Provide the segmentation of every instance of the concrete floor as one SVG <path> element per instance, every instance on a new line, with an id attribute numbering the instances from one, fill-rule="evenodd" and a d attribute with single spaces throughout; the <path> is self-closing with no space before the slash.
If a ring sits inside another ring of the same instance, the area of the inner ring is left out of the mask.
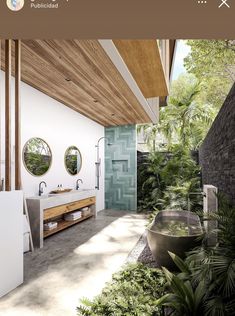
<path id="1" fill-rule="evenodd" d="M 102 289 L 105 283 L 110 280 L 113 273 L 120 269 L 121 265 L 125 262 L 128 254 L 133 248 L 144 231 L 146 222 L 143 216 L 121 211 L 109 211 L 101 211 L 96 219 L 90 219 L 46 239 L 44 248 L 25 255 L 25 280 L 24 284 L 0 300 L 0 316 L 76 316 L 76 308 L 79 303 L 79 299 L 83 297 L 87 297 L 91 298 L 99 293 Z"/>

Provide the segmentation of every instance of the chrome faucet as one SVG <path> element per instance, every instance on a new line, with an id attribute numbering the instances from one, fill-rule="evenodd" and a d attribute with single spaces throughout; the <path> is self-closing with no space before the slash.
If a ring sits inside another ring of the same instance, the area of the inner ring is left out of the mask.
<path id="1" fill-rule="evenodd" d="M 76 184 L 76 190 L 80 189 L 79 188 L 79 182 L 78 184 L 79 180 L 83 185 L 83 180 L 81 179 L 77 179 Z"/>
<path id="2" fill-rule="evenodd" d="M 41 181 L 43 182 L 40 182 L 39 187 L 39 196 L 41 196 L 44 191 L 43 192 L 42 184 L 46 185 L 44 186 L 47 187 L 47 185 L 45 181 Z"/>

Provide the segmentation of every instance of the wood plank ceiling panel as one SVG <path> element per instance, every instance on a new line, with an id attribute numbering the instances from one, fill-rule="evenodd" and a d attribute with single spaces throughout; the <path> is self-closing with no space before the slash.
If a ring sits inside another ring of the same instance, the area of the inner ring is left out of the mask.
<path id="1" fill-rule="evenodd" d="M 97 40 L 24 40 L 22 43 L 22 80 L 30 85 L 87 117 L 105 126 L 109 126 L 150 122 L 151 121 L 137 99 L 113 64 Z"/>
<path id="2" fill-rule="evenodd" d="M 166 81 L 165 75 L 162 64 L 159 49 L 156 40 L 113 40 L 114 44 L 118 50 L 122 58 L 126 64 L 129 70 L 139 87 L 145 97 L 146 98 L 150 98 L 164 96 L 168 96 L 168 89 Z"/>

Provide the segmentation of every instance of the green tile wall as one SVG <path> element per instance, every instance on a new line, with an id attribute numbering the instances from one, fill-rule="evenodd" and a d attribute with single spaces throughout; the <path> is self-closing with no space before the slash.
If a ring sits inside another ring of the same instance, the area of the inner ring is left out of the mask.
<path id="1" fill-rule="evenodd" d="M 136 135 L 136 125 L 127 125 L 125 126 L 111 127 L 105 129 L 105 136 L 109 138 L 109 140 L 112 144 L 112 146 L 105 146 L 105 205 L 107 209 L 129 210 L 133 211 L 137 209 L 137 150 L 136 146 L 137 142 Z"/>

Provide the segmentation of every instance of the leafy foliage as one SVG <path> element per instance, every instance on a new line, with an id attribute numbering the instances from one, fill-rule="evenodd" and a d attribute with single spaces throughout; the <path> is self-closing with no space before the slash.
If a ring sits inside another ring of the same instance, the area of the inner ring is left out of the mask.
<path id="1" fill-rule="evenodd" d="M 190 40 L 186 42 L 190 46 L 191 50 L 190 54 L 185 59 L 185 65 L 188 72 L 196 76 L 201 83 L 201 100 L 206 104 L 213 104 L 213 107 L 220 108 L 231 87 L 235 80 L 235 40 Z"/>
<path id="2" fill-rule="evenodd" d="M 164 167 L 166 163 L 167 158 L 163 154 L 155 152 L 151 152 L 146 161 L 141 165 L 138 170 L 138 202 L 140 210 L 144 210 L 143 209 L 152 211 L 152 210 L 157 208 L 161 208 L 162 203 L 161 202 L 165 188 L 164 180 L 162 179 L 161 172 Z"/>
<path id="3" fill-rule="evenodd" d="M 190 149 L 196 149 L 200 146 L 216 115 L 217 111 L 212 104 L 206 103 L 201 99 L 202 89 L 200 81 L 193 75 L 187 74 L 183 74 L 176 80 L 172 84 L 168 103 L 167 107 L 161 109 L 160 116 L 160 121 L 161 131 L 165 136 L 170 146 L 173 143 L 179 143 Z"/>
<path id="4" fill-rule="evenodd" d="M 185 65 L 188 71 L 194 74 L 201 78 L 207 77 L 206 78 L 214 76 L 220 76 L 221 79 L 228 78 L 234 81 L 235 77 L 234 76 L 233 68 L 235 55 L 235 40 L 188 40 L 187 43 L 190 47 L 191 51 L 189 55 L 185 60 Z"/>
<path id="5" fill-rule="evenodd" d="M 170 293 L 165 295 L 156 302 L 158 306 L 164 305 L 172 307 L 172 315 L 191 315 L 220 316 L 234 315 L 235 307 L 235 234 L 234 228 L 235 220 L 235 210 L 225 199 L 220 197 L 220 205 L 218 213 L 212 215 L 211 220 L 218 220 L 218 226 L 217 232 L 218 236 L 218 244 L 214 247 L 208 247 L 205 242 L 202 247 L 195 249 L 189 253 L 185 261 L 182 260 L 173 254 L 170 254 L 176 264 L 181 272 L 177 275 L 172 274 L 168 270 L 164 269 L 165 274 L 168 282 Z"/>
<path id="6" fill-rule="evenodd" d="M 205 286 L 203 281 L 199 282 L 195 287 L 191 281 L 191 272 L 188 266 L 180 258 L 173 254 L 169 253 L 177 266 L 182 272 L 176 275 L 167 270 L 168 269 L 163 268 L 171 293 L 165 295 L 157 301 L 157 307 L 162 305 L 170 307 L 172 310 L 171 315 L 186 316 L 190 315 L 192 316 L 203 315 L 203 301 L 205 294 Z"/>
<path id="7" fill-rule="evenodd" d="M 160 120 L 158 124 L 144 124 L 138 126 L 138 133 L 143 132 L 145 136 L 145 139 L 149 147 L 149 149 L 153 151 L 158 150 L 160 151 L 164 149 L 169 151 L 172 144 L 180 144 L 186 148 L 193 150 L 197 149 L 201 144 L 207 133 L 218 111 L 218 107 L 215 107 L 213 103 L 205 100 L 204 93 L 204 89 L 200 81 L 192 74 L 183 74 L 171 84 L 171 88 L 167 107 L 160 108 Z"/>
<path id="8" fill-rule="evenodd" d="M 106 285 L 102 293 L 93 300 L 92 301 L 85 299 L 81 300 L 82 305 L 78 307 L 78 316 L 103 316 L 110 315 L 121 316 L 125 315 L 142 316 L 142 315 L 149 316 L 155 316 L 162 315 L 161 308 L 156 307 L 156 300 L 164 294 L 164 288 L 166 280 L 162 271 L 158 269 L 149 268 L 141 264 L 128 264 L 121 272 L 114 274 L 112 282 Z"/>
<path id="9" fill-rule="evenodd" d="M 178 145 L 171 146 L 171 152 L 169 153 L 154 152 L 150 153 L 148 161 L 142 165 L 138 171 L 138 183 L 142 185 L 139 186 L 138 195 L 139 209 L 153 211 L 155 208 L 159 210 L 168 208 L 173 209 L 183 209 L 187 210 L 188 204 L 188 197 L 190 192 L 198 191 L 200 186 L 199 169 L 195 162 L 191 157 L 189 151 L 182 146 Z M 194 196 L 191 200 L 191 208 L 200 208 L 198 196 Z"/>
<path id="10" fill-rule="evenodd" d="M 213 121 L 217 111 L 211 104 L 206 104 L 200 100 L 201 90 L 201 85 L 194 75 L 182 75 L 172 85 L 167 108 L 161 108 L 159 124 L 151 125 L 142 125 L 138 129 L 144 131 L 148 143 L 153 145 L 149 160 L 142 165 L 138 170 L 138 200 L 140 209 L 148 210 L 169 208 L 180 209 L 188 209 L 188 197 L 190 192 L 199 191 L 200 185 L 198 176 L 200 171 L 190 154 L 192 150 L 198 149 Z M 200 197 L 195 195 L 190 198 L 191 204 L 191 210 L 201 208 L 199 201 Z M 163 135 L 166 145 L 165 147 L 166 153 L 162 152 L 163 147 L 157 143 L 158 135 Z"/>
<path id="11" fill-rule="evenodd" d="M 219 209 L 218 213 L 213 214 L 210 216 L 211 220 L 217 220 L 218 224 L 218 228 L 216 231 L 218 238 L 218 244 L 213 248 L 204 246 L 191 252 L 187 259 L 187 263 L 191 266 L 193 271 L 192 278 L 194 283 L 200 282 L 202 278 L 206 280 L 207 286 L 210 290 L 210 294 L 206 306 L 206 310 L 213 315 L 217 315 L 214 311 L 214 306 L 219 310 L 221 315 L 229 315 L 230 310 L 235 310 L 235 299 L 234 301 L 235 293 L 235 233 L 234 229 L 235 221 L 235 208 L 230 205 L 230 204 L 224 197 L 220 196 L 219 199 Z"/>

